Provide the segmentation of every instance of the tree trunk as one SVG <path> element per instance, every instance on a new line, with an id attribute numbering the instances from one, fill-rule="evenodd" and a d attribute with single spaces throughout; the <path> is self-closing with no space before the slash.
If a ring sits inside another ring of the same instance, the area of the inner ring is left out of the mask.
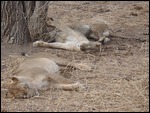
<path id="1" fill-rule="evenodd" d="M 39 40 L 43 37 L 41 37 L 42 35 L 43 34 L 48 33 L 49 31 L 49 29 L 46 23 L 47 13 L 48 7 L 48 3 L 50 2 L 43 1 L 39 1 L 41 2 L 36 2 L 35 8 L 34 12 L 29 21 L 30 25 L 29 23 L 29 27 L 32 39 L 34 40 L 32 41 Z"/>
<path id="2" fill-rule="evenodd" d="M 45 20 L 47 12 L 48 6 L 48 2 L 44 1 L 1 1 L 1 22 L 1 41 L 10 43 L 15 44 L 26 44 L 32 41 L 32 40 L 37 34 L 41 34 L 42 33 L 47 32 L 47 27 L 45 24 Z M 34 20 L 36 21 L 31 21 Z M 33 24 L 34 26 L 31 25 Z M 31 23 L 32 22 L 34 23 Z"/>

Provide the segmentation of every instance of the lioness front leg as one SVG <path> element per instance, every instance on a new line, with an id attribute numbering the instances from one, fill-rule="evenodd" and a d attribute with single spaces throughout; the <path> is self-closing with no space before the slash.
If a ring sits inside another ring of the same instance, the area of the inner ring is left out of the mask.
<path id="1" fill-rule="evenodd" d="M 77 69 L 87 71 L 91 71 L 92 69 L 92 67 L 87 65 L 88 64 L 79 63 L 71 62 L 65 59 L 59 58 L 60 59 L 56 58 L 58 59 L 53 59 L 53 61 L 55 61 L 57 65 L 61 66 L 65 66 L 74 67 Z"/>
<path id="2" fill-rule="evenodd" d="M 79 50 L 81 49 L 77 48 L 76 43 L 72 43 L 66 42 L 67 43 L 56 42 L 50 43 L 42 41 L 37 41 L 33 43 L 33 46 L 36 47 L 46 47 L 60 49 L 70 50 L 74 50 L 81 51 Z"/>
<path id="3" fill-rule="evenodd" d="M 70 84 L 57 84 L 54 86 L 58 89 L 69 90 L 82 90 L 83 88 L 83 91 L 86 87 L 82 84 L 78 82 Z"/>
<path id="4" fill-rule="evenodd" d="M 83 89 L 84 88 L 82 84 L 78 82 L 74 82 L 66 78 L 61 76 L 58 74 L 53 74 L 49 75 L 49 80 L 54 82 L 54 87 L 58 89 L 69 90 L 74 90 Z"/>

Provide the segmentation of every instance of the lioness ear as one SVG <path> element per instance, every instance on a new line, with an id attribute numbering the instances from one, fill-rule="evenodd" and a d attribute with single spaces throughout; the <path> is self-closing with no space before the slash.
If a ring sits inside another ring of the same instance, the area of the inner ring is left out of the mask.
<path id="1" fill-rule="evenodd" d="M 20 80 L 16 77 L 12 77 L 12 80 L 15 82 L 19 82 Z"/>

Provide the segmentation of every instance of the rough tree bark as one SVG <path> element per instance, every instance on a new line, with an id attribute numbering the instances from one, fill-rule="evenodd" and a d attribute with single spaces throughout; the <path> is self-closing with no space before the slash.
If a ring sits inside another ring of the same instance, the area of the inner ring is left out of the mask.
<path id="1" fill-rule="evenodd" d="M 47 32 L 47 26 L 45 25 L 45 21 L 47 13 L 48 6 L 48 2 L 44 1 L 1 1 L 1 41 L 10 43 L 15 44 L 26 44 L 32 41 L 32 38 L 38 34 L 40 34 L 46 32 Z M 35 21 L 32 21 L 33 20 Z M 35 26 L 32 26 L 33 25 Z"/>

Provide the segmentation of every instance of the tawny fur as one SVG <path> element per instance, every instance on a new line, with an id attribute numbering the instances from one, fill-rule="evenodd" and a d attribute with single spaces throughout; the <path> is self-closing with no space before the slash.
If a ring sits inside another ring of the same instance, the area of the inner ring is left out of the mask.
<path id="1" fill-rule="evenodd" d="M 54 26 L 56 26 L 56 28 L 53 32 L 56 30 L 57 30 L 59 31 L 54 33 L 56 34 L 52 36 L 55 36 L 55 39 L 53 43 L 51 41 L 50 43 L 42 41 L 37 41 L 33 43 L 33 46 L 36 47 L 47 47 L 51 48 L 64 49 L 74 51 L 85 51 L 90 50 L 94 51 L 92 50 L 100 51 L 101 45 L 101 43 L 97 42 L 92 42 L 88 40 L 86 36 L 83 35 L 83 34 L 76 30 L 71 29 L 70 27 L 56 22 L 53 22 Z M 49 35 L 51 35 L 50 33 Z"/>
<path id="2" fill-rule="evenodd" d="M 96 40 L 96 41 L 100 41 L 100 42 L 104 41 L 104 43 L 106 43 L 110 41 L 109 37 L 122 38 L 127 39 L 128 37 L 123 36 L 112 33 L 107 23 L 105 22 L 98 22 L 100 23 L 96 23 L 89 25 L 82 25 L 76 28 L 75 29 L 79 31 L 88 38 L 92 38 Z"/>
<path id="3" fill-rule="evenodd" d="M 12 77 L 12 81 L 9 85 L 8 92 L 8 94 L 15 98 L 20 98 L 24 97 L 28 98 L 37 95 L 39 95 L 39 90 L 46 90 L 52 87 L 60 89 L 69 90 L 77 90 L 81 88 L 82 90 L 83 86 L 81 83 L 72 81 L 60 75 L 59 70 L 59 66 L 69 66 L 77 68 L 78 69 L 91 71 L 91 67 L 81 63 L 76 63 L 70 62 L 66 60 L 60 58 L 47 53 L 38 53 L 31 56 L 29 57 L 23 62 L 14 70 L 15 72 Z"/>

